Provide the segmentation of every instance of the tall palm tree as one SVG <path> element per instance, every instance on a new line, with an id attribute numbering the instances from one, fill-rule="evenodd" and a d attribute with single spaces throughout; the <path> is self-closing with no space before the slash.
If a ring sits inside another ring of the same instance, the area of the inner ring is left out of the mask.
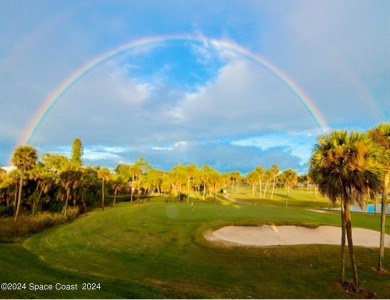
<path id="1" fill-rule="evenodd" d="M 354 132 L 349 133 L 345 130 L 342 131 L 334 131 L 328 134 L 319 136 L 309 163 L 309 173 L 312 179 L 318 186 L 320 192 L 335 202 L 338 198 L 341 199 L 341 213 L 342 229 L 341 252 L 341 268 L 340 279 L 344 284 L 345 270 L 345 257 L 344 253 L 345 243 L 345 232 L 347 236 L 349 253 L 353 275 L 353 287 L 355 291 L 359 291 L 359 285 L 357 269 L 353 248 L 352 229 L 350 209 L 351 202 L 361 201 L 370 188 L 375 191 L 379 189 L 381 182 L 381 170 L 377 162 L 377 153 L 376 149 L 365 134 Z"/>
<path id="2" fill-rule="evenodd" d="M 23 181 L 23 178 L 26 171 L 32 169 L 36 164 L 38 160 L 38 155 L 36 150 L 32 146 L 28 146 L 20 146 L 16 148 L 13 154 L 12 161 L 15 166 L 20 170 L 20 179 L 19 186 L 18 199 L 16 211 L 14 219 L 16 223 L 19 212 L 21 201 Z"/>
<path id="3" fill-rule="evenodd" d="M 105 182 L 109 181 L 111 177 L 111 174 L 109 169 L 105 167 L 99 169 L 97 174 L 98 178 L 98 179 L 102 180 L 102 211 L 104 211 L 104 204 L 105 198 L 104 200 L 105 186 Z"/>
<path id="4" fill-rule="evenodd" d="M 258 177 L 259 191 L 259 197 L 261 200 L 262 194 L 262 179 L 264 174 L 264 170 L 261 166 L 257 166 L 255 169 L 255 171 Z"/>
<path id="5" fill-rule="evenodd" d="M 280 171 L 280 169 L 278 165 L 277 164 L 273 164 L 271 167 L 271 171 L 273 175 L 273 184 L 271 196 L 271 200 L 273 197 L 275 187 L 276 179 L 277 176 Z"/>
<path id="6" fill-rule="evenodd" d="M 269 170 L 265 170 L 264 177 L 265 182 L 266 180 L 264 189 L 263 193 L 263 197 L 265 200 L 266 196 L 266 192 L 268 185 L 269 181 L 273 179 L 273 174 L 271 169 L 267 169 Z"/>
<path id="7" fill-rule="evenodd" d="M 384 271 L 384 255 L 385 233 L 386 211 L 386 207 L 390 174 L 390 123 L 384 123 L 369 131 L 369 134 L 374 143 L 375 143 L 381 152 L 380 160 L 385 170 L 383 178 L 382 188 L 381 215 L 381 228 L 380 245 L 378 265 L 378 271 Z"/>

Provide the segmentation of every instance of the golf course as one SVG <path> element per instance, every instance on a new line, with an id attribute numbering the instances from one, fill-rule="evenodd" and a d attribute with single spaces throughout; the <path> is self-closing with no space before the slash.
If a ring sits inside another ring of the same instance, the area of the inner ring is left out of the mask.
<path id="1" fill-rule="evenodd" d="M 0 243 L 0 282 L 26 284 L 0 290 L 0 298 L 351 298 L 339 283 L 340 261 L 340 245 L 327 245 L 245 246 L 212 241 L 204 237 L 225 226 L 295 225 L 313 228 L 323 225 L 340 226 L 340 212 L 323 197 L 313 200 L 313 192 L 294 189 L 290 194 L 287 208 L 284 190 L 275 191 L 274 199 L 252 198 L 249 187 L 241 189 L 217 194 L 216 201 L 211 197 L 205 200 L 190 196 L 188 201 L 179 202 L 176 197 L 156 196 L 144 201 L 121 202 L 114 206 L 107 206 L 105 210 L 97 209 L 88 212 L 73 221 L 21 239 L 17 243 Z M 375 273 L 378 257 L 378 248 L 354 246 L 361 287 L 374 291 L 376 298 L 390 298 L 390 275 Z M 380 231 L 380 215 L 352 213 L 353 228 L 363 228 Z M 390 248 L 385 249 L 385 266 L 389 269 Z M 347 262 L 346 275 L 350 277 L 350 268 Z M 386 233 L 390 234 L 390 226 L 386 224 Z"/>

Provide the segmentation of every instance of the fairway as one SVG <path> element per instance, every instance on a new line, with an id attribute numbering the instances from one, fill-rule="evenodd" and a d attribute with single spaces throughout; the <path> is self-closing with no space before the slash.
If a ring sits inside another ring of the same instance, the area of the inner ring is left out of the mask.
<path id="1" fill-rule="evenodd" d="M 301 201 L 290 200 L 291 206 L 286 208 L 281 200 L 256 200 L 255 205 L 239 204 L 227 201 L 217 203 L 197 201 L 193 203 L 165 203 L 164 199 L 154 198 L 149 203 L 121 203 L 114 208 L 110 207 L 104 211 L 94 210 L 71 223 L 47 230 L 28 239 L 23 244 L 25 250 L 18 245 L 13 245 L 24 259 L 16 259 L 18 268 L 31 268 L 30 282 L 55 283 L 61 279 L 53 279 L 46 273 L 55 274 L 54 278 L 62 278 L 69 283 L 81 283 L 89 277 L 89 282 L 101 283 L 101 290 L 49 292 L 51 297 L 66 298 L 83 297 L 92 298 L 299 298 L 342 298 L 348 296 L 333 287 L 339 276 L 339 246 L 323 245 L 308 245 L 261 247 L 225 247 L 205 240 L 204 234 L 227 225 L 294 224 L 307 226 L 330 225 L 339 226 L 339 212 L 321 213 L 307 210 L 306 207 L 322 209 L 327 202 L 302 201 L 307 205 L 303 207 Z M 371 271 L 376 264 L 377 249 L 357 247 L 356 253 L 362 284 L 385 298 L 390 297 L 390 287 L 388 279 Z M 379 217 L 354 213 L 353 218 L 354 226 L 376 230 L 379 226 Z M 34 297 L 25 292 L 4 295 L 10 297 Z M 36 297 L 45 297 L 46 293 L 42 292 Z M 3 251 L 10 246 L 1 245 Z M 390 255 L 387 248 L 386 255 Z"/>

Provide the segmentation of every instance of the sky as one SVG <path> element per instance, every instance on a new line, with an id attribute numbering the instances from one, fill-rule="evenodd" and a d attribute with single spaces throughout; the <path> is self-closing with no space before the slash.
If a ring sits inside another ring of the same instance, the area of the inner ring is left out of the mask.
<path id="1" fill-rule="evenodd" d="M 390 119 L 390 2 L 386 0 L 292 0 L 275 1 L 227 0 L 204 1 L 168 0 L 85 1 L 37 0 L 0 0 L 0 166 L 10 165 L 10 158 L 16 145 L 29 144 L 36 148 L 39 154 L 52 153 L 70 155 L 72 140 L 80 136 L 84 147 L 84 164 L 114 167 L 119 164 L 131 164 L 139 157 L 144 157 L 153 167 L 167 171 L 179 163 L 186 165 L 193 163 L 200 167 L 207 164 L 221 172 L 239 171 L 246 174 L 257 166 L 268 168 L 277 163 L 282 170 L 292 168 L 303 174 L 318 136 L 332 130 L 343 129 L 364 131 Z"/>

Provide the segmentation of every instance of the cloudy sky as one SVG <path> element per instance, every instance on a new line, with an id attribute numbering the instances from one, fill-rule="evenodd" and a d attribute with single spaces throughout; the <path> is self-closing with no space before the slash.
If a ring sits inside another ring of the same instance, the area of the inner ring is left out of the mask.
<path id="1" fill-rule="evenodd" d="M 259 165 L 267 168 L 276 163 L 283 169 L 292 168 L 304 173 L 317 136 L 327 130 L 341 129 L 364 130 L 390 120 L 390 2 L 373 0 L 282 1 L 242 0 L 189 1 L 183 0 L 70 1 L 50 0 L 0 0 L 0 165 L 8 165 L 13 149 L 19 144 L 29 143 L 41 153 L 51 152 L 69 155 L 73 138 L 80 137 L 84 146 L 84 160 L 86 164 L 114 167 L 120 163 L 131 163 L 141 156 L 157 169 L 169 170 L 178 163 L 203 165 L 208 164 L 222 172 L 237 170 L 246 173 Z"/>

